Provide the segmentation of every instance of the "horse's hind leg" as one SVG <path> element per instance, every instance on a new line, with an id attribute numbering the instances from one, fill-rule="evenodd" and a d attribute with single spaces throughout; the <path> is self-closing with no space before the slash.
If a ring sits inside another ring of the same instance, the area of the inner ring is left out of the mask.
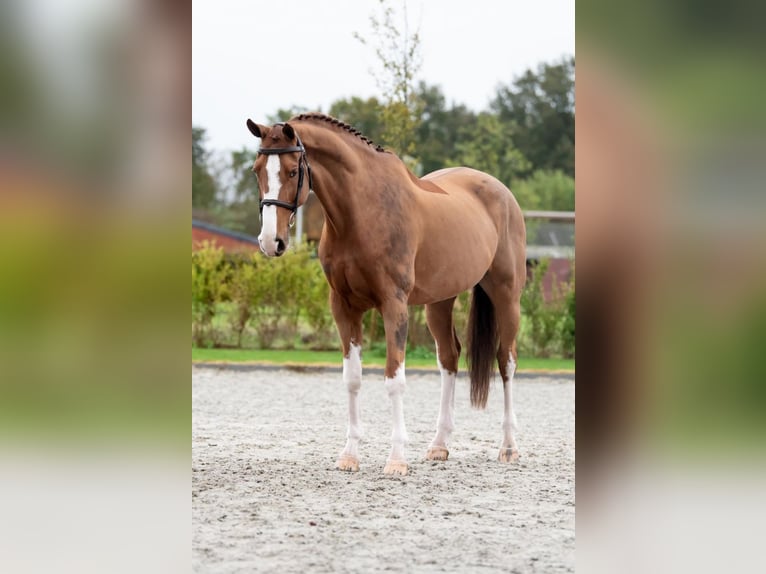
<path id="1" fill-rule="evenodd" d="M 504 397 L 504 413 L 502 426 L 503 432 L 503 438 L 498 457 L 499 462 L 514 462 L 520 457 L 515 437 L 517 430 L 517 420 L 513 405 L 513 380 L 516 368 L 517 355 L 516 344 L 516 337 L 518 332 L 520 320 L 520 303 L 517 297 L 497 311 L 499 338 L 499 346 L 497 356 L 499 370 L 503 381 Z"/>
<path id="2" fill-rule="evenodd" d="M 519 329 L 520 319 L 520 299 L 519 290 L 514 288 L 512 280 L 505 282 L 487 280 L 481 284 L 492 301 L 495 311 L 498 336 L 497 362 L 503 383 L 504 394 L 503 437 L 498 457 L 500 462 L 514 462 L 520 457 L 515 437 L 517 430 L 517 421 L 513 406 L 513 380 L 516 368 L 517 353 L 516 348 L 516 337 Z"/>
<path id="3" fill-rule="evenodd" d="M 343 381 L 347 388 L 349 396 L 348 407 L 348 422 L 347 441 L 336 462 L 336 467 L 341 470 L 350 471 L 359 471 L 358 454 L 359 444 L 362 434 L 360 411 L 359 393 L 361 386 L 361 372 L 362 313 L 349 308 L 336 292 L 331 290 L 330 300 L 332 312 L 336 322 L 341 341 L 343 354 Z"/>
<path id="4" fill-rule="evenodd" d="M 441 398 L 436 433 L 426 454 L 426 460 L 447 460 L 449 453 L 447 447 L 448 440 L 454 428 L 454 411 L 455 383 L 460 352 L 460 344 L 455 333 L 452 314 L 455 298 L 451 298 L 443 301 L 425 306 L 427 324 L 436 344 L 437 352 L 437 360 L 441 375 Z"/>

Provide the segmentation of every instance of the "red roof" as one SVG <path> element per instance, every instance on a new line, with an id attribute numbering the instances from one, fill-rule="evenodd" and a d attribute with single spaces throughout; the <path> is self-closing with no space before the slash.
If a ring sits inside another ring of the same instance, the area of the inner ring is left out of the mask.
<path id="1" fill-rule="evenodd" d="M 230 230 L 204 222 L 197 220 L 192 220 L 192 250 L 198 250 L 204 241 L 208 241 L 215 245 L 223 248 L 225 252 L 229 253 L 244 252 L 260 252 L 258 239 L 246 234 Z"/>

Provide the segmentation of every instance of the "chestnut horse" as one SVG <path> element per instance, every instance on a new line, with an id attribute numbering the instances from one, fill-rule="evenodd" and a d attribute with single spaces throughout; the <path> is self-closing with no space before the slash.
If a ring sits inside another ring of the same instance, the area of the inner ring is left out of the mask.
<path id="1" fill-rule="evenodd" d="M 337 461 L 338 469 L 357 471 L 361 430 L 360 412 L 362 313 L 375 307 L 384 321 L 387 355 L 383 381 L 393 408 L 392 448 L 383 473 L 406 475 L 405 444 L 407 440 L 403 410 L 405 383 L 405 348 L 408 326 L 408 305 L 425 305 L 427 325 L 435 340 L 441 377 L 441 400 L 436 432 L 425 457 L 430 460 L 446 460 L 448 440 L 453 430 L 455 382 L 461 346 L 453 325 L 452 309 L 457 295 L 473 287 L 467 339 L 471 405 L 485 408 L 495 359 L 504 384 L 503 438 L 498 459 L 505 463 L 517 460 L 516 421 L 512 400 L 512 381 L 516 366 L 516 339 L 520 317 L 520 295 L 526 279 L 524 219 L 519 205 L 507 187 L 488 174 L 465 167 L 443 169 L 417 179 L 397 156 L 383 149 L 341 121 L 322 114 L 306 113 L 270 127 L 247 121 L 248 129 L 262 141 L 253 169 L 259 181 L 262 214 L 261 249 L 268 257 L 284 254 L 296 211 L 313 189 L 326 216 L 317 253 L 330 286 L 330 305 L 343 346 L 343 380 L 349 393 L 347 442 Z"/>

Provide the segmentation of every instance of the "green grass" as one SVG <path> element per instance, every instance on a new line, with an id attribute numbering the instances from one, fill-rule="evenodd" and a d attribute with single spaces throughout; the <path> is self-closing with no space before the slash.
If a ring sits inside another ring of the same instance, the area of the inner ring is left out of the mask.
<path id="1" fill-rule="evenodd" d="M 312 364 L 340 366 L 342 362 L 340 351 L 278 350 L 228 349 L 209 349 L 192 347 L 192 362 L 229 362 L 233 363 L 250 362 L 280 364 Z M 519 370 L 570 371 L 575 371 L 575 363 L 573 359 L 560 359 L 530 358 L 518 357 Z M 432 356 L 426 356 L 421 350 L 416 350 L 413 354 L 408 353 L 406 363 L 408 367 L 436 368 L 436 359 Z M 372 351 L 363 354 L 363 363 L 368 366 L 383 366 L 385 362 L 385 356 L 378 352 Z M 461 357 L 460 369 L 465 369 L 465 359 Z"/>

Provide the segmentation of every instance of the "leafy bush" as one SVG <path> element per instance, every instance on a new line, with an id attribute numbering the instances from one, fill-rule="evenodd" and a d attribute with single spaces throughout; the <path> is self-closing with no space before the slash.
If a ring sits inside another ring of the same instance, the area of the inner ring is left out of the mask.
<path id="1" fill-rule="evenodd" d="M 242 336 L 253 314 L 254 302 L 259 300 L 261 284 L 261 279 L 258 275 L 256 267 L 258 262 L 254 260 L 259 255 L 249 255 L 242 258 L 232 266 L 233 270 L 231 275 L 229 291 L 231 299 L 234 305 L 234 311 L 228 316 L 232 328 L 237 337 L 236 347 L 242 347 Z"/>
<path id="2" fill-rule="evenodd" d="M 385 347 L 385 334 L 383 320 L 379 312 L 375 309 L 371 309 L 363 315 L 363 336 L 365 340 L 365 345 L 369 348 L 379 346 L 384 349 Z"/>
<path id="3" fill-rule="evenodd" d="M 225 255 L 221 249 L 208 244 L 192 255 L 192 327 L 193 343 L 198 346 L 230 345 L 240 347 L 255 344 L 260 348 L 293 348 L 297 345 L 314 349 L 338 349 L 338 342 L 328 300 L 329 287 L 311 246 L 305 244 L 291 250 L 280 258 L 267 259 L 260 254 Z M 554 287 L 554 298 L 546 303 L 543 292 L 543 279 L 549 264 L 544 260 L 535 270 L 522 296 L 522 324 L 518 343 L 521 354 L 528 356 L 574 356 L 575 308 L 574 282 Z M 408 333 L 408 347 L 430 357 L 435 347 L 426 326 L 423 307 L 410 308 L 410 323 Z M 364 314 L 363 325 L 366 350 L 385 354 L 385 339 L 382 320 L 377 310 Z M 458 295 L 453 314 L 456 330 L 463 343 L 470 305 L 470 290 Z"/>
<path id="4" fill-rule="evenodd" d="M 551 263 L 545 258 L 533 269 L 531 279 L 527 283 L 521 299 L 522 315 L 522 326 L 518 341 L 519 350 L 524 355 L 536 357 L 548 357 L 556 355 L 574 356 L 574 283 L 564 284 L 554 283 L 551 300 L 546 302 L 543 287 L 543 281 Z"/>
<path id="5" fill-rule="evenodd" d="M 282 257 L 268 260 L 260 254 L 235 254 L 226 256 L 220 248 L 208 244 L 193 254 L 192 277 L 192 323 L 194 344 L 198 346 L 217 346 L 223 344 L 224 335 L 228 335 L 227 343 L 241 348 L 246 334 L 253 333 L 260 348 L 273 348 L 279 346 L 290 348 L 295 347 L 301 326 L 305 326 L 310 334 L 303 339 L 313 348 L 327 348 L 329 341 L 336 342 L 334 324 L 328 304 L 329 288 L 318 261 L 313 258 L 311 247 L 306 245 L 292 249 Z M 223 326 L 227 333 L 213 327 Z"/>
<path id="6" fill-rule="evenodd" d="M 335 344 L 337 340 L 334 320 L 330 311 L 329 298 L 329 286 L 319 263 L 315 261 L 307 268 L 311 270 L 307 277 L 306 290 L 306 298 L 304 305 L 305 318 L 311 331 L 310 336 L 303 338 L 312 348 L 321 349 L 327 348 L 329 344 Z"/>
<path id="7" fill-rule="evenodd" d="M 561 328 L 561 350 L 564 358 L 574 358 L 575 354 L 575 293 L 574 274 L 571 282 L 567 287 L 564 303 L 563 316 Z"/>
<path id="8" fill-rule="evenodd" d="M 472 290 L 468 290 L 457 296 L 453 310 L 453 320 L 456 331 L 465 349 L 465 337 L 469 316 Z"/>
<path id="9" fill-rule="evenodd" d="M 250 302 L 253 325 L 260 348 L 273 348 L 278 338 L 288 348 L 294 348 L 301 308 L 308 300 L 307 278 L 310 274 L 310 252 L 306 245 L 290 251 L 280 258 L 268 259 L 256 254 L 250 258 L 257 278 L 257 288 L 252 292 Z"/>
<path id="10" fill-rule="evenodd" d="M 212 328 L 212 320 L 215 315 L 217 303 L 225 300 L 228 294 L 227 289 L 227 280 L 229 273 L 229 265 L 225 262 L 223 248 L 218 248 L 206 241 L 201 250 L 192 253 L 192 335 L 194 344 L 201 347 L 215 345 L 218 341 L 218 334 Z"/>
<path id="11" fill-rule="evenodd" d="M 575 207 L 575 179 L 559 170 L 536 170 L 529 178 L 514 181 L 512 187 L 513 192 L 520 205 L 526 210 L 533 210 L 537 209 L 548 210 L 573 211 Z"/>

